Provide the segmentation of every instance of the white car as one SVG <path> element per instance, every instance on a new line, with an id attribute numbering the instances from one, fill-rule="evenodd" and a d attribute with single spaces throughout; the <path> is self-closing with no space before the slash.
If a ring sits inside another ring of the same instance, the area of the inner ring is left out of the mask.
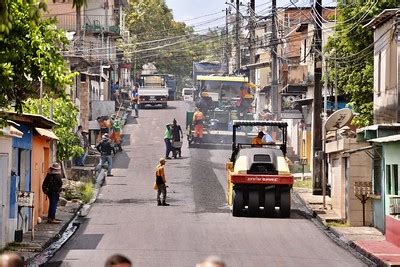
<path id="1" fill-rule="evenodd" d="M 193 88 L 183 88 L 182 91 L 182 97 L 184 101 L 193 101 L 193 96 L 195 89 Z"/>

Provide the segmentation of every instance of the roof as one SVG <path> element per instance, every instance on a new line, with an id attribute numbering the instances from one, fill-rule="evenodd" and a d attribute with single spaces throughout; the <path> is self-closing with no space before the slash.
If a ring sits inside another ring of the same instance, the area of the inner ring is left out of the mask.
<path id="1" fill-rule="evenodd" d="M 36 127 L 35 129 L 39 134 L 40 135 L 44 137 L 46 137 L 53 140 L 59 140 L 59 139 L 54 133 L 54 132 L 48 129 L 38 128 Z"/>
<path id="2" fill-rule="evenodd" d="M 400 14 L 400 9 L 386 9 L 383 11 L 378 15 L 373 18 L 370 22 L 365 25 L 364 24 L 364 28 L 370 28 L 374 29 L 378 27 L 393 17 L 398 13 Z"/>
<path id="3" fill-rule="evenodd" d="M 370 142 L 377 143 L 381 143 L 396 142 L 400 141 L 400 134 L 396 134 L 398 135 L 392 135 L 390 136 L 377 138 L 368 140 Z"/>
<path id="4" fill-rule="evenodd" d="M 243 76 L 213 76 L 199 75 L 198 77 L 197 75 L 197 80 L 210 81 L 218 81 L 235 82 L 248 82 L 248 78 Z"/>
<path id="5" fill-rule="evenodd" d="M 248 64 L 241 67 L 242 69 L 244 68 L 253 69 L 257 69 L 265 67 L 269 67 L 271 64 L 270 62 L 257 62 L 259 63 Z"/>
<path id="6" fill-rule="evenodd" d="M 357 133 L 363 132 L 367 130 L 372 130 L 374 131 L 380 129 L 389 129 L 387 130 L 394 129 L 400 129 L 400 123 L 394 123 L 392 124 L 378 124 L 367 126 L 357 129 Z"/>
<path id="7" fill-rule="evenodd" d="M 236 126 L 271 126 L 286 127 L 288 126 L 287 122 L 281 121 L 270 121 L 252 120 L 233 120 L 233 125 Z"/>
<path id="8" fill-rule="evenodd" d="M 6 118 L 18 123 L 33 127 L 38 127 L 47 129 L 51 129 L 54 125 L 57 125 L 57 123 L 41 115 L 35 114 L 27 114 L 25 113 L 19 114 L 15 112 L 0 111 L 0 116 L 5 116 Z"/>

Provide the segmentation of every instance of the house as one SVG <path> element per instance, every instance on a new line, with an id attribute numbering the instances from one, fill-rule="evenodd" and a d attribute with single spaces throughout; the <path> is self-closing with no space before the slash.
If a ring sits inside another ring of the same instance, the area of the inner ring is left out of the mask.
<path id="1" fill-rule="evenodd" d="M 75 79 L 73 87 L 68 91 L 80 112 L 80 124 L 85 129 L 89 129 L 89 121 L 97 119 L 92 114 L 92 103 L 95 101 L 107 101 L 111 100 L 111 85 L 117 82 L 124 86 L 128 84 L 124 79 L 126 79 L 126 69 L 131 70 L 126 64 L 122 66 L 118 63 L 122 61 L 121 56 L 117 56 L 117 40 L 122 38 L 128 42 L 129 34 L 125 29 L 125 16 L 124 11 L 128 4 L 126 0 L 88 0 L 87 5 L 81 8 L 81 16 L 77 17 L 76 11 L 72 6 L 72 0 L 57 0 L 48 2 L 48 13 L 44 15 L 47 17 L 56 17 L 58 22 L 59 27 L 65 30 L 71 41 L 69 51 L 64 54 L 71 67 L 71 70 L 79 72 L 79 76 Z M 80 19 L 81 27 L 77 27 L 77 19 Z"/>
<path id="2" fill-rule="evenodd" d="M 11 176 L 12 162 L 12 148 L 13 138 L 22 138 L 23 133 L 16 128 L 17 124 L 11 121 L 8 121 L 6 126 L 0 129 L 0 192 L 0 249 L 6 246 L 6 245 L 11 239 L 9 234 L 9 223 L 8 225 L 10 211 L 8 203 L 10 199 Z"/>
<path id="3" fill-rule="evenodd" d="M 365 27 L 374 31 L 374 125 L 362 128 L 357 131 L 357 137 L 359 141 L 368 141 L 372 145 L 364 149 L 370 149 L 373 157 L 372 191 L 375 196 L 372 200 L 374 226 L 385 234 L 387 240 L 400 247 L 400 214 L 399 209 L 400 205 L 399 196 L 400 198 L 398 167 L 400 163 L 399 150 L 400 146 L 399 142 L 400 128 L 400 109 L 399 105 L 400 95 L 399 89 L 400 49 L 399 21 L 400 9 L 388 9 L 383 11 L 367 24 Z"/>
<path id="4" fill-rule="evenodd" d="M 4 113 L 0 116 L 6 116 L 9 120 L 9 126 L 2 130 L 3 135 L 0 139 L 0 153 L 1 163 L 8 172 L 2 172 L 1 182 L 2 186 L 1 195 L 1 200 L 5 207 L 1 209 L 1 226 L 0 234 L 1 245 L 16 241 L 21 241 L 22 234 L 32 228 L 32 226 L 38 223 L 40 217 L 46 214 L 48 204 L 41 188 L 44 176 L 50 163 L 54 160 L 51 155 L 56 151 L 52 148 L 51 141 L 58 139 L 50 129 L 56 124 L 48 119 L 39 115 L 25 114 L 19 114 L 10 112 Z M 32 208 L 18 206 L 17 195 L 18 191 L 34 192 L 33 215 L 32 217 Z"/>
<path id="5" fill-rule="evenodd" d="M 314 30 L 313 9 L 309 7 L 289 7 L 278 11 L 276 17 L 278 27 L 277 32 L 277 37 L 280 41 L 277 46 L 278 74 L 278 85 L 280 94 L 281 112 L 281 118 L 288 123 L 288 142 L 289 148 L 288 155 L 295 159 L 301 159 L 309 164 L 312 160 L 311 144 L 312 146 L 312 136 L 311 132 L 312 126 L 312 110 L 314 86 L 313 51 L 312 53 Z M 272 111 L 272 99 L 271 86 L 272 81 L 271 66 L 271 19 L 269 18 L 264 21 L 258 22 L 256 26 L 256 40 L 259 45 L 256 52 L 256 63 L 244 66 L 250 68 L 255 68 L 255 80 L 258 87 L 262 89 L 258 91 L 257 99 L 257 114 L 260 119 L 266 118 L 265 111 Z M 332 23 L 330 22 L 323 22 L 323 35 L 322 46 L 326 43 L 329 36 L 333 34 Z M 322 17 L 328 21 L 330 16 L 334 15 L 335 7 L 324 7 Z"/>

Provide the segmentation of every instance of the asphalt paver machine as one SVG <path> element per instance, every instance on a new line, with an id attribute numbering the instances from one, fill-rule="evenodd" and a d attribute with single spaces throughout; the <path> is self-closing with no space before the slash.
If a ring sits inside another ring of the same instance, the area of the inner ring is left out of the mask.
<path id="1" fill-rule="evenodd" d="M 290 172 L 288 162 L 286 157 L 287 145 L 287 123 L 280 121 L 243 121 L 238 120 L 233 121 L 232 150 L 232 154 L 229 161 L 226 165 L 227 173 L 227 201 L 229 206 L 231 206 L 233 216 L 248 216 L 253 217 L 257 216 L 272 217 L 278 214 L 282 217 L 290 217 L 291 203 L 291 190 L 294 180 L 293 176 Z M 238 129 L 248 126 L 274 128 L 273 132 L 275 137 L 279 137 L 280 141 L 270 142 L 256 147 L 250 143 L 238 143 L 236 137 Z"/>
<path id="2" fill-rule="evenodd" d="M 226 146 L 228 150 L 231 143 L 232 125 L 232 120 L 245 119 L 253 119 L 254 115 L 254 109 L 252 105 L 253 99 L 253 85 L 248 83 L 248 78 L 241 76 L 200 75 L 196 77 L 197 86 L 195 102 L 196 107 L 200 109 L 205 117 L 203 125 L 204 129 L 204 136 L 201 144 L 195 144 L 193 141 L 194 126 L 192 121 L 194 111 L 188 111 L 186 115 L 186 127 L 188 135 L 189 147 L 205 147 L 209 148 L 215 146 L 220 147 L 220 145 Z M 250 127 L 246 129 L 242 128 L 237 135 L 237 139 L 248 138 L 249 134 L 253 129 Z"/>

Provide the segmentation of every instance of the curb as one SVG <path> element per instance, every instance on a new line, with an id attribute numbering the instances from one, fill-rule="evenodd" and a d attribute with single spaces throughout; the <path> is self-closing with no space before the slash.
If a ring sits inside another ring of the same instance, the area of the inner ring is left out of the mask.
<path id="1" fill-rule="evenodd" d="M 349 252 L 368 266 L 387 266 L 379 259 L 357 246 L 354 242 L 347 239 L 346 237 L 327 225 L 325 220 L 320 217 L 317 213 L 309 208 L 306 203 L 294 189 L 293 192 L 293 196 L 303 204 L 307 211 L 305 212 L 299 209 L 299 213 L 304 213 L 304 217 L 311 220 L 316 226 L 332 240 L 339 246 L 349 251 Z M 309 214 L 312 214 L 311 219 Z"/>
<path id="2" fill-rule="evenodd" d="M 76 219 L 77 215 L 80 211 L 82 209 L 83 205 L 81 204 L 74 213 L 74 214 L 61 228 L 55 236 L 51 238 L 47 241 L 41 246 L 41 251 L 37 253 L 31 257 L 25 259 L 25 262 L 30 266 L 31 262 L 40 255 L 55 242 L 60 239 L 60 238 L 67 229 L 70 224 Z"/>
<path id="3" fill-rule="evenodd" d="M 55 236 L 51 238 L 41 247 L 41 251 L 29 258 L 24 259 L 28 266 L 33 266 L 32 263 L 34 260 L 46 253 L 46 249 L 47 249 L 53 244 L 58 241 L 70 226 L 78 217 L 83 217 L 87 216 L 90 211 L 91 206 L 96 200 L 100 192 L 101 187 L 105 181 L 106 174 L 104 170 L 102 169 L 96 178 L 95 187 L 93 196 L 90 201 L 86 204 L 81 204 L 74 214 L 61 228 Z M 57 250 L 55 250 L 52 256 L 63 246 L 76 231 L 79 227 L 75 227 L 75 228 L 68 238 L 65 239 Z M 83 216 L 82 213 L 86 213 Z"/>

